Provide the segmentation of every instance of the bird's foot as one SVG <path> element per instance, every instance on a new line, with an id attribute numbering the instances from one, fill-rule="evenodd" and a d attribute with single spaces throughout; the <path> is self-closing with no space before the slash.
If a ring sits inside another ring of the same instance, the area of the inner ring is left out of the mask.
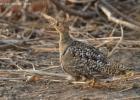
<path id="1" fill-rule="evenodd" d="M 80 84 L 84 82 L 82 81 L 86 79 L 83 77 L 83 78 L 79 76 L 73 77 L 75 76 L 68 75 L 66 78 L 67 81 L 68 79 L 68 83 L 76 84 Z"/>
<path id="2" fill-rule="evenodd" d="M 88 87 L 97 88 L 109 88 L 110 87 L 110 83 L 102 82 L 101 80 L 93 79 L 88 81 L 87 80 L 87 85 Z"/>
<path id="3" fill-rule="evenodd" d="M 70 81 L 71 80 L 75 80 L 73 79 L 75 78 L 70 75 L 69 74 L 66 78 L 66 80 Z"/>
<path id="4" fill-rule="evenodd" d="M 75 79 L 73 76 L 69 75 L 66 77 L 66 80 L 69 82 L 67 83 L 72 83 Z"/>
<path id="5" fill-rule="evenodd" d="M 96 83 L 96 80 L 94 79 L 90 80 L 87 80 L 86 82 L 87 86 L 92 87 L 94 87 Z"/>
<path id="6" fill-rule="evenodd" d="M 129 78 L 134 76 L 134 71 L 127 71 L 125 75 L 126 78 Z"/>
<path id="7" fill-rule="evenodd" d="M 97 82 L 93 79 L 94 80 L 89 80 L 85 79 L 87 80 L 83 79 L 85 80 L 73 81 L 69 81 L 70 83 L 76 85 L 74 86 L 79 86 L 83 89 L 91 87 L 94 87 L 94 84 Z"/>
<path id="8" fill-rule="evenodd" d="M 134 76 L 134 72 L 133 71 L 129 71 L 127 72 L 123 75 L 118 76 L 114 77 L 113 76 L 113 81 L 120 80 L 128 80 Z"/>

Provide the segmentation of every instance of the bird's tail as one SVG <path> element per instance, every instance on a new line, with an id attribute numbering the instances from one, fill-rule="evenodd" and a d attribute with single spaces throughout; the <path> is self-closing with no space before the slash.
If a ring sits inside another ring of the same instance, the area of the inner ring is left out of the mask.
<path id="1" fill-rule="evenodd" d="M 102 68 L 101 72 L 109 75 L 110 76 L 116 76 L 121 75 L 132 76 L 134 72 L 132 68 L 128 67 L 123 64 L 116 62 L 112 62 L 107 64 L 103 67 L 105 68 Z"/>

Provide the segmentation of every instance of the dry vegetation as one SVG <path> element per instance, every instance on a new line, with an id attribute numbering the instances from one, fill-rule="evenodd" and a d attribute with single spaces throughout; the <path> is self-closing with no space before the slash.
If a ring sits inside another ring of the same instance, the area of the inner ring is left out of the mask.
<path id="1" fill-rule="evenodd" d="M 139 75 L 140 67 L 140 0 L 0 0 L 0 100 L 139 100 L 140 98 L 140 73 Z M 127 80 L 122 81 L 119 79 L 117 79 L 108 83 L 102 81 L 96 84 L 92 87 L 92 83 L 76 82 L 70 83 L 65 79 L 66 75 L 63 71 L 60 66 L 59 59 L 58 45 L 59 37 L 58 31 L 56 26 L 56 22 L 64 22 L 70 22 L 70 32 L 73 37 L 80 40 L 88 43 L 95 46 L 100 49 L 105 53 L 112 59 L 122 63 L 135 69 L 135 75 Z"/>

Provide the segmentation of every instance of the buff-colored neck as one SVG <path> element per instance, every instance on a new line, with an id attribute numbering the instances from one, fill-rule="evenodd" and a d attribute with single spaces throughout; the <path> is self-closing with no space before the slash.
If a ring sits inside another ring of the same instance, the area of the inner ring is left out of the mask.
<path id="1" fill-rule="evenodd" d="M 55 27 L 55 28 L 59 34 L 60 38 L 59 41 L 59 45 L 60 59 L 62 55 L 70 44 L 71 44 L 73 40 L 70 36 L 69 33 L 69 26 L 66 24 L 60 24 L 59 28 Z"/>
<path id="2" fill-rule="evenodd" d="M 68 32 L 62 33 L 63 32 L 59 33 L 60 37 L 59 43 L 60 42 L 64 44 L 71 41 L 71 38 Z"/>
<path id="3" fill-rule="evenodd" d="M 61 56 L 64 52 L 66 48 L 67 50 L 67 48 L 71 43 L 73 41 L 68 32 L 64 32 L 66 33 L 58 33 L 60 34 L 59 47 L 60 54 Z"/>

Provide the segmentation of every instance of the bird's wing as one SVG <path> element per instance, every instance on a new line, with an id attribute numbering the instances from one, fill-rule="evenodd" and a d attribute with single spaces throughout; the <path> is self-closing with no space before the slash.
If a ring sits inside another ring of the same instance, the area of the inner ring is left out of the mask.
<path id="1" fill-rule="evenodd" d="M 83 67 L 82 68 L 84 67 L 92 69 L 94 69 L 99 70 L 97 69 L 103 66 L 103 65 L 107 63 L 107 59 L 106 56 L 97 49 L 95 47 L 87 45 L 87 44 L 79 42 L 80 41 L 74 41 L 67 49 L 63 55 L 68 57 L 69 59 L 69 63 L 70 63 L 79 67 Z M 65 57 L 64 59 L 66 59 Z"/>
<path id="2" fill-rule="evenodd" d="M 71 45 L 67 47 L 67 48 L 63 54 L 61 58 L 62 60 L 61 59 L 62 63 L 62 66 L 64 70 L 65 71 L 71 74 L 77 76 L 77 75 L 80 76 L 78 75 L 88 76 L 86 77 L 93 75 L 93 72 L 95 72 L 93 66 L 97 65 L 95 64 L 97 63 L 93 60 L 91 60 L 85 57 L 84 55 L 86 54 L 86 50 L 80 46 L 78 44 L 78 46 L 74 43 L 71 44 Z"/>
<path id="3" fill-rule="evenodd" d="M 71 55 L 72 53 L 74 57 L 77 57 L 81 59 L 90 60 L 94 60 L 96 62 L 101 62 L 106 63 L 107 57 L 101 52 L 96 48 L 92 46 L 86 44 L 78 41 L 74 41 L 67 49 L 67 52 L 71 53 Z"/>

